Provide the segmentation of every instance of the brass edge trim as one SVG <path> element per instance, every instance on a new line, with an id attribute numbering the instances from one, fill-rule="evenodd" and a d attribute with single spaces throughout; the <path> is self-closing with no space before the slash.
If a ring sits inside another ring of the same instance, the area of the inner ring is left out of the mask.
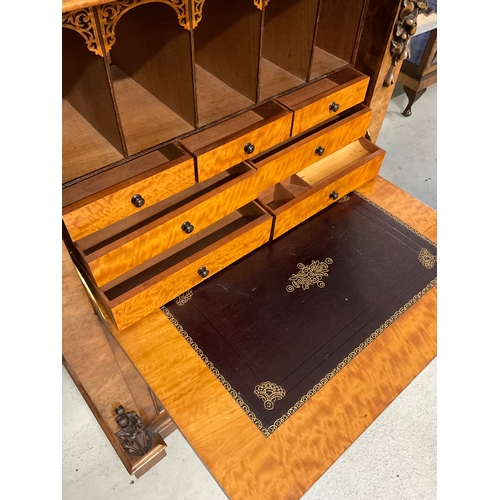
<path id="1" fill-rule="evenodd" d="M 362 194 L 357 191 L 353 191 L 355 194 L 375 207 L 409 230 L 423 239 L 430 244 L 437 248 L 437 243 L 433 241 L 429 238 L 418 231 L 405 222 L 400 219 L 391 213 Z"/>
<path id="2" fill-rule="evenodd" d="M 160 307 L 161 310 L 172 323 L 216 377 L 219 381 L 262 433 L 267 438 L 302 406 L 343 368 L 382 333 L 405 312 L 437 284 L 437 278 L 435 278 L 425 287 L 403 306 L 399 309 L 341 362 L 330 372 L 328 373 L 285 413 L 270 426 L 266 428 L 262 423 L 250 409 L 244 401 L 230 385 L 175 318 L 165 306 Z"/>

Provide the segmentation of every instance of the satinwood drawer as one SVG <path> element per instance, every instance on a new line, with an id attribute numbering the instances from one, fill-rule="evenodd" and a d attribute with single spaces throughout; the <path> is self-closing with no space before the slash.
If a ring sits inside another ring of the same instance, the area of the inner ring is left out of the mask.
<path id="1" fill-rule="evenodd" d="M 201 231 L 256 198 L 258 193 L 276 182 L 270 180 L 263 184 L 266 179 L 257 175 L 257 169 L 246 163 L 241 163 L 201 183 L 198 183 L 178 194 L 170 197 L 147 210 L 123 220 L 73 243 L 88 271 L 98 287 L 105 284 L 183 241 L 194 237 Z"/>
<path id="2" fill-rule="evenodd" d="M 359 105 L 352 113 L 334 120 L 333 123 L 314 129 L 309 133 L 299 137 L 290 139 L 279 146 L 249 162 L 259 170 L 259 174 L 267 179 L 260 184 L 269 187 L 328 156 L 336 151 L 365 135 L 371 116 L 371 109 L 363 105 Z"/>
<path id="3" fill-rule="evenodd" d="M 314 164 L 308 167 L 261 193 L 258 199 L 275 216 L 275 221 L 272 238 L 275 239 L 329 205 L 339 200 L 348 193 L 354 190 L 377 175 L 385 155 L 384 151 L 365 138 L 361 138 Z"/>
<path id="4" fill-rule="evenodd" d="M 147 209 L 158 202 L 195 184 L 194 160 L 191 156 L 174 144 L 165 147 L 78 183 L 63 190 L 63 220 L 72 240 L 78 240 L 132 215 Z"/>
<path id="5" fill-rule="evenodd" d="M 276 102 L 271 101 L 191 136 L 181 141 L 182 145 L 196 157 L 197 181 L 201 182 L 243 161 L 251 158 L 290 137 L 292 120 L 292 112 Z"/>
<path id="6" fill-rule="evenodd" d="M 343 112 L 364 101 L 369 81 L 368 77 L 350 67 L 340 71 L 280 98 L 279 101 L 294 112 L 292 134 L 294 136 Z"/>
<path id="7" fill-rule="evenodd" d="M 103 303 L 119 329 L 123 329 L 198 284 L 270 240 L 272 216 L 254 202 L 248 204 L 204 230 L 191 239 L 176 246 L 102 287 L 99 291 Z"/>

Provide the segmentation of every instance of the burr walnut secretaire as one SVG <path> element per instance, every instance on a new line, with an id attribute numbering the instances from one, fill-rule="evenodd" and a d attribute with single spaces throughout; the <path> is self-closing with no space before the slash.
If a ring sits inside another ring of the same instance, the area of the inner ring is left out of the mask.
<path id="1" fill-rule="evenodd" d="M 63 351 L 65 364 L 130 473 L 140 474 L 160 458 L 165 446 L 159 436 L 141 457 L 125 453 L 118 435 L 113 405 L 127 405 L 162 436 L 174 427 L 168 416 L 168 402 L 159 400 L 116 341 L 116 334 L 146 319 L 159 308 L 265 244 L 274 241 L 378 175 L 385 152 L 375 145 L 402 56 L 393 48 L 403 44 L 408 19 L 415 17 L 424 2 L 353 0 L 63 0 L 62 19 L 63 129 L 62 213 L 65 262 L 76 266 L 75 276 L 65 276 L 73 292 L 66 302 L 66 312 L 78 307 L 80 318 L 63 324 Z M 108 351 L 107 357 L 87 347 L 85 333 L 73 334 L 77 323 L 97 332 Z M 77 291 L 81 279 L 101 322 L 90 318 Z M 86 367 L 90 361 L 100 374 L 90 373 Z M 92 389 L 97 384 L 107 386 L 105 393 Z"/>

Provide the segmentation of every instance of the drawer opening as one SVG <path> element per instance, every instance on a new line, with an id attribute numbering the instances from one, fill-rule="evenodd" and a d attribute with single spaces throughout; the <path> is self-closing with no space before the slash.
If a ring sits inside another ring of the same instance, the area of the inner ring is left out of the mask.
<path id="1" fill-rule="evenodd" d="M 64 188 L 62 192 L 62 204 L 63 208 L 83 200 L 87 203 L 94 200 L 90 198 L 95 196 L 111 188 L 118 188 L 120 185 L 135 182 L 154 174 L 156 170 L 167 169 L 176 164 L 175 161 L 183 157 L 187 157 L 186 153 L 174 144 L 170 144 L 157 150 L 122 164 L 100 173 L 98 172 L 94 175 L 77 183 Z M 172 163 L 172 165 L 165 166 L 168 163 Z"/>
<path id="2" fill-rule="evenodd" d="M 170 5 L 154 2 L 134 6 L 124 13 L 115 24 L 115 41 L 107 56 L 113 88 L 129 154 L 134 154 L 193 130 L 195 126 L 194 79 L 191 61 L 190 32 L 179 25 L 177 13 Z"/>
<path id="3" fill-rule="evenodd" d="M 310 79 L 318 78 L 338 69 L 347 64 L 354 64 L 355 58 L 363 23 L 367 0 L 351 0 L 347 2 L 340 0 L 322 0 L 320 8 L 316 31 L 314 51 L 310 75 Z"/>
<path id="4" fill-rule="evenodd" d="M 116 111 L 108 78 L 104 59 L 87 48 L 84 38 L 77 32 L 63 27 L 62 32 L 62 184 L 69 182 L 112 163 L 122 160 L 126 154 L 121 135 Z"/>
<path id="5" fill-rule="evenodd" d="M 203 17 L 193 31 L 196 80 L 196 94 L 198 109 L 198 119 L 197 123 L 199 127 L 214 122 L 257 103 L 257 81 L 259 65 L 261 12 L 253 3 L 246 0 L 231 0 L 230 6 L 226 0 L 211 0 L 203 5 Z"/>
<path id="6" fill-rule="evenodd" d="M 183 268 L 188 259 L 196 259 L 211 251 L 210 247 L 226 237 L 266 215 L 264 211 L 254 203 L 250 203 L 220 220 L 216 223 L 201 231 L 196 235 L 162 253 L 105 285 L 101 289 L 108 301 L 112 301 L 123 295 L 138 286 L 150 280 L 159 281 L 165 277 L 160 275 L 170 270 L 174 272 Z"/>
<path id="7" fill-rule="evenodd" d="M 356 167 L 363 163 L 371 154 L 379 151 L 378 146 L 363 138 L 342 148 L 334 153 L 297 173 L 297 175 L 306 183 L 312 187 L 316 186 L 326 179 L 337 173 L 346 173 L 351 170 L 351 167 Z"/>
<path id="8" fill-rule="evenodd" d="M 210 196 L 214 190 L 222 190 L 232 183 L 238 182 L 240 177 L 254 173 L 253 168 L 243 162 L 201 183 L 196 184 L 152 206 L 79 240 L 77 244 L 85 256 L 94 258 L 106 252 L 123 242 L 123 239 L 130 239 L 138 231 L 142 234 L 161 224 L 168 218 L 172 216 L 176 210 L 184 210 L 188 204 L 194 205 L 204 196 Z"/>
<path id="9" fill-rule="evenodd" d="M 297 175 L 293 175 L 259 194 L 258 199 L 264 204 L 273 210 L 275 210 L 291 201 L 298 196 L 308 191 L 312 187 Z"/>

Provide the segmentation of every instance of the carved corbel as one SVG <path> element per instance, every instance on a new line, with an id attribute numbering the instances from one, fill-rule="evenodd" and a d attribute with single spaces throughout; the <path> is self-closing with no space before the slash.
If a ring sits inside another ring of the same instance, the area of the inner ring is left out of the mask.
<path id="1" fill-rule="evenodd" d="M 401 9 L 394 30 L 394 37 L 392 41 L 390 50 L 392 58 L 391 65 L 383 83 L 384 87 L 388 87 L 394 83 L 394 71 L 397 64 L 410 56 L 410 41 L 412 37 L 416 32 L 417 28 L 417 19 L 418 15 L 424 12 L 428 9 L 428 4 L 427 0 L 402 0 Z"/>
<path id="2" fill-rule="evenodd" d="M 269 0 L 254 0 L 254 5 L 260 10 L 262 10 L 264 6 L 267 6 L 269 2 Z"/>
<path id="3" fill-rule="evenodd" d="M 65 13 L 62 14 L 62 27 L 65 28 L 71 29 L 79 33 L 85 40 L 88 49 L 98 55 L 103 56 L 103 52 L 97 33 L 97 28 L 96 21 L 93 10 L 90 8 L 84 8 Z"/>
<path id="4" fill-rule="evenodd" d="M 116 415 L 117 413 L 116 421 L 121 430 L 115 433 L 115 434 L 126 452 L 131 455 L 138 456 L 145 455 L 150 449 L 153 439 L 151 432 L 147 429 L 144 428 L 144 424 L 141 418 L 134 412 L 125 412 L 125 409 L 121 405 L 115 409 Z"/>

